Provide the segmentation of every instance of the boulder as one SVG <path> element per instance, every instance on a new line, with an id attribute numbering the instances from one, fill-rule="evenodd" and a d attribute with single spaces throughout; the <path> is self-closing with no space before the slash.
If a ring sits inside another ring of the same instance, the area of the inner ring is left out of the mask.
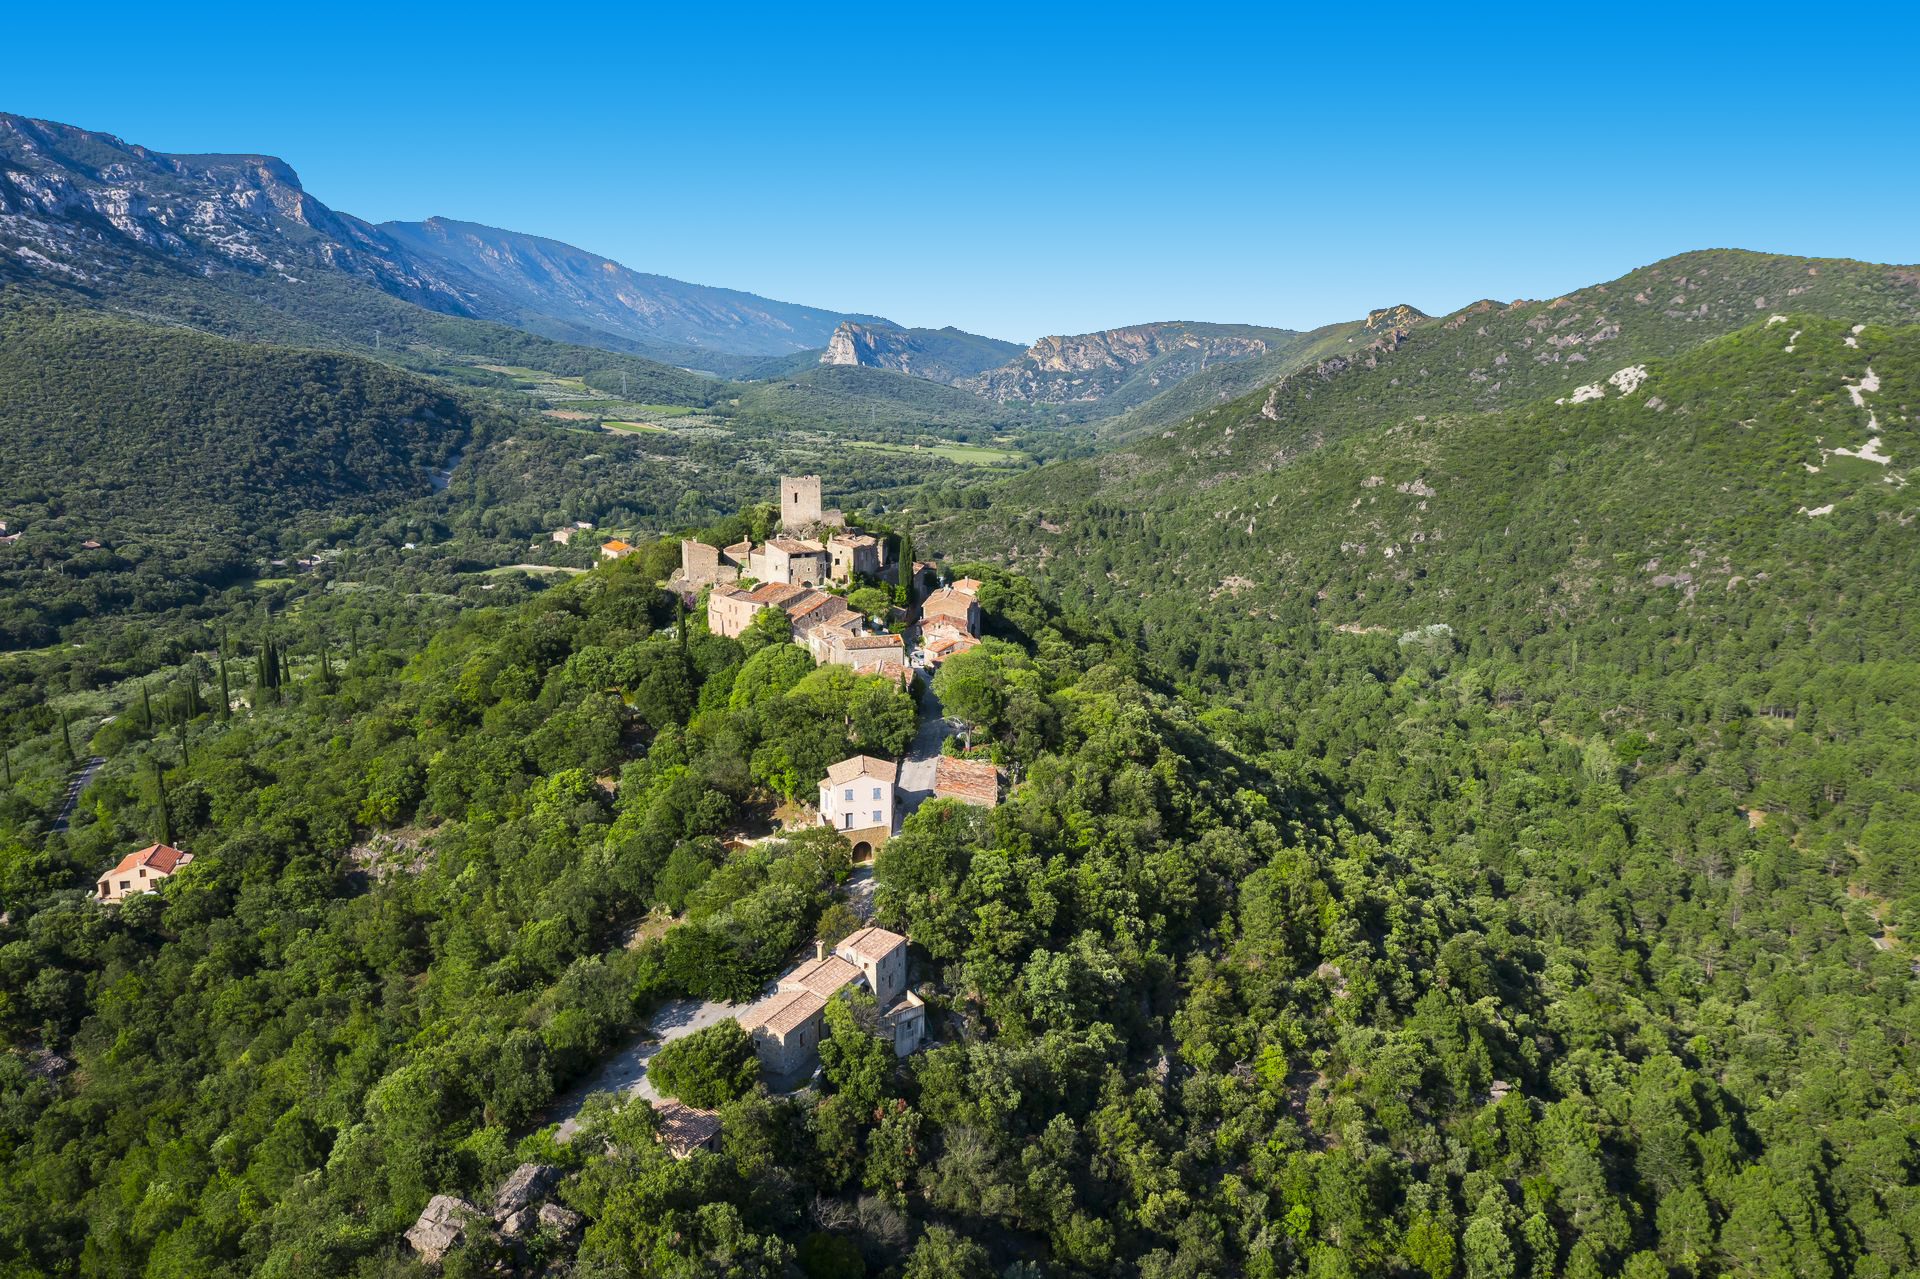
<path id="1" fill-rule="evenodd" d="M 538 1219 L 541 1226 L 551 1231 L 562 1240 L 571 1240 L 579 1234 L 583 1223 L 582 1215 L 555 1203 L 545 1203 L 538 1209 Z"/>
<path id="2" fill-rule="evenodd" d="M 459 1243 L 470 1229 L 485 1229 L 485 1216 L 477 1206 L 456 1196 L 441 1194 L 431 1199 L 405 1237 L 421 1260 L 431 1265 L 439 1263 L 448 1251 Z"/>
<path id="3" fill-rule="evenodd" d="M 523 1163 L 500 1186 L 494 1201 L 494 1220 L 503 1220 L 520 1210 L 536 1203 L 549 1193 L 558 1179 L 558 1170 L 550 1164 Z"/>
<path id="4" fill-rule="evenodd" d="M 500 1235 L 507 1240 L 517 1239 L 532 1232 L 540 1220 L 536 1209 L 531 1206 L 521 1208 L 507 1216 L 500 1224 Z"/>

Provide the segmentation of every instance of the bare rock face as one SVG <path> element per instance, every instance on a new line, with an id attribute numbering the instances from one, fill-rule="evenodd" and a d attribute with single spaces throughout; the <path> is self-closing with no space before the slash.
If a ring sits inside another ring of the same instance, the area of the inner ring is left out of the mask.
<path id="1" fill-rule="evenodd" d="M 431 1265 L 438 1264 L 448 1252 L 465 1238 L 470 1230 L 487 1231 L 486 1218 L 478 1207 L 458 1197 L 444 1194 L 434 1196 L 404 1237 L 421 1260 Z"/>
<path id="2" fill-rule="evenodd" d="M 494 1205 L 494 1220 L 502 1220 L 535 1204 L 549 1194 L 558 1180 L 558 1170 L 551 1165 L 530 1163 L 523 1163 L 502 1184 L 496 1194 Z"/>
<path id="3" fill-rule="evenodd" d="M 1368 313 L 1363 326 L 1369 333 L 1408 328 L 1418 322 L 1430 318 L 1416 308 L 1405 304 L 1372 310 Z M 1484 302 L 1475 306 L 1484 308 L 1490 305 Z"/>
<path id="4" fill-rule="evenodd" d="M 915 373 L 915 357 L 920 354 L 919 346 L 906 331 L 850 322 L 842 322 L 834 331 L 819 362 L 825 365 L 853 366 L 879 368 L 907 374 Z"/>
<path id="5" fill-rule="evenodd" d="M 1021 400 L 1043 403 L 1091 402 L 1103 399 L 1151 365 L 1155 386 L 1166 385 L 1212 364 L 1256 357 L 1270 350 L 1267 340 L 1249 334 L 1218 331 L 1220 327 L 1161 322 L 1080 335 L 1042 337 L 1024 355 L 1006 365 L 960 381 L 956 384 L 998 401 Z"/>
<path id="6" fill-rule="evenodd" d="M 500 1224 L 500 1234 L 505 1239 L 511 1240 L 518 1239 L 530 1233 L 537 1227 L 539 1220 L 538 1212 L 533 1207 L 524 1207 L 506 1217 Z"/>

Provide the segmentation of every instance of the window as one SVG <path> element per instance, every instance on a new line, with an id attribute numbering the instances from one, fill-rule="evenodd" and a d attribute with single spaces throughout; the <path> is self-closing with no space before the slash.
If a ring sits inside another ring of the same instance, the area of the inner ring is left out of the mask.
<path id="1" fill-rule="evenodd" d="M 138 878 L 147 878 L 147 873 L 144 867 L 138 871 Z"/>
<path id="2" fill-rule="evenodd" d="M 852 820 L 851 813 L 848 813 L 843 816 L 843 829 L 850 829 Z"/>
<path id="3" fill-rule="evenodd" d="M 853 788 L 849 787 L 844 789 L 843 798 L 846 802 L 852 802 L 854 798 Z"/>
<path id="4" fill-rule="evenodd" d="M 872 820 L 874 824 L 878 824 L 883 820 L 881 811 L 875 810 L 872 816 Z"/>
<path id="5" fill-rule="evenodd" d="M 130 890 L 131 886 L 130 881 L 124 880 L 120 882 L 120 889 L 124 892 Z"/>
<path id="6" fill-rule="evenodd" d="M 872 798 L 877 801 L 882 798 L 882 789 L 876 786 L 873 790 L 872 794 Z"/>

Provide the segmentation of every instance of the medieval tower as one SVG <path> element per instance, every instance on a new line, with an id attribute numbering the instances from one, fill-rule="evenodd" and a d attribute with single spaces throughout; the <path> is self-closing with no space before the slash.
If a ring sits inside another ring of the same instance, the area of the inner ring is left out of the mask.
<path id="1" fill-rule="evenodd" d="M 780 481 L 781 505 L 781 526 L 783 530 L 796 531 L 821 523 L 822 517 L 821 479 L 817 475 L 800 477 L 782 477 Z"/>

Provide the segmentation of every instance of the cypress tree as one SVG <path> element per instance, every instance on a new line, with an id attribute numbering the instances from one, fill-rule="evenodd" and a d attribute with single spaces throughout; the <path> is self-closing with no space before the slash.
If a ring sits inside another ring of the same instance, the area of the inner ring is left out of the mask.
<path id="1" fill-rule="evenodd" d="M 897 580 L 896 603 L 903 607 L 910 605 L 912 600 L 914 549 L 911 533 L 901 533 L 899 559 L 896 569 Z"/>
<path id="2" fill-rule="evenodd" d="M 159 843 L 171 845 L 173 840 L 162 769 L 158 757 L 148 756 L 148 762 L 154 789 Z"/>
<path id="3" fill-rule="evenodd" d="M 223 639 L 223 646 L 218 663 L 218 677 L 220 696 L 219 717 L 224 720 L 230 717 L 231 710 L 228 673 Z"/>
<path id="4" fill-rule="evenodd" d="M 143 729 L 151 734 L 154 724 L 149 688 L 145 681 L 141 682 Z"/>
<path id="5" fill-rule="evenodd" d="M 10 743 L 0 744 L 0 766 L 4 766 L 4 780 L 7 787 L 12 787 L 14 781 L 11 766 Z"/>
<path id="6" fill-rule="evenodd" d="M 70 738 L 69 723 L 69 715 L 63 711 L 60 715 L 60 720 L 63 744 L 71 762 L 76 758 Z"/>

